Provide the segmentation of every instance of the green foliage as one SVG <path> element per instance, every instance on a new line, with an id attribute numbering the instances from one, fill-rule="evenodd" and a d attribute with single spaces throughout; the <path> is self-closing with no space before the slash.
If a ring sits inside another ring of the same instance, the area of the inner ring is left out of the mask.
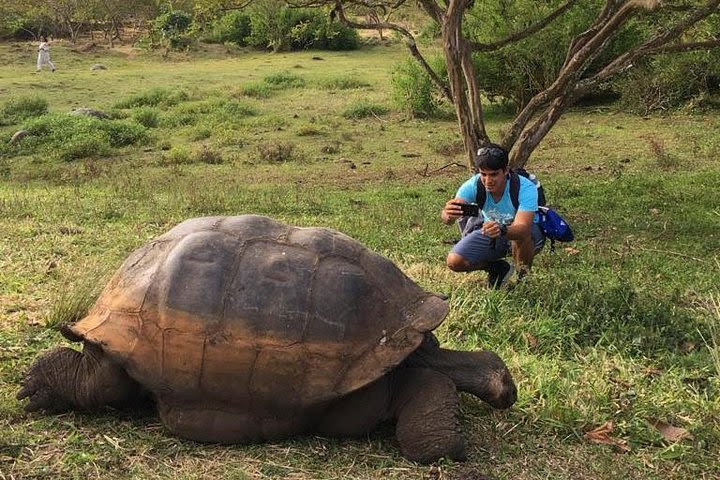
<path id="1" fill-rule="evenodd" d="M 0 6 L 0 38 L 11 38 L 15 40 L 34 40 L 41 35 L 51 33 L 57 27 L 49 11 L 39 8 L 33 8 L 28 5 L 18 2 L 13 10 L 8 3 Z"/>
<path id="2" fill-rule="evenodd" d="M 132 114 L 132 118 L 137 122 L 147 128 L 154 128 L 158 126 L 159 122 L 159 112 L 157 108 L 145 106 L 143 106 L 133 110 Z"/>
<path id="3" fill-rule="evenodd" d="M 392 98 L 398 108 L 415 117 L 433 117 L 438 113 L 441 105 L 445 103 L 444 98 L 440 97 L 427 72 L 413 59 L 409 59 L 397 65 L 391 78 Z M 447 73 L 443 59 L 435 55 L 429 62 L 434 71 L 447 81 Z"/>
<path id="4" fill-rule="evenodd" d="M 214 111 L 215 117 L 218 119 L 225 119 L 229 120 L 253 116 L 257 115 L 257 111 L 252 105 L 236 100 L 230 100 L 228 101 L 223 101 L 222 105 Z"/>
<path id="5" fill-rule="evenodd" d="M 268 84 L 276 88 L 284 88 L 282 89 L 290 88 L 301 87 L 305 84 L 305 80 L 301 76 L 285 71 L 271 74 L 265 77 L 264 76 L 264 81 Z"/>
<path id="6" fill-rule="evenodd" d="M 291 46 L 292 50 L 320 49 L 325 50 L 353 50 L 359 47 L 359 36 L 356 30 L 350 28 L 338 22 L 333 22 L 329 16 L 322 10 L 307 10 L 298 10 L 292 20 L 294 24 L 290 30 Z"/>
<path id="7" fill-rule="evenodd" d="M 586 0 L 536 34 L 526 40 L 511 44 L 497 51 L 475 53 L 473 57 L 480 87 L 491 100 L 507 101 L 519 108 L 537 93 L 551 84 L 554 80 L 565 59 L 565 46 L 569 44 L 570 39 L 588 27 L 597 12 L 596 1 Z M 559 0 L 539 3 L 533 2 L 477 2 L 468 17 L 465 28 L 467 34 L 482 41 L 491 41 L 501 39 L 515 32 L 522 30 L 532 23 L 546 15 L 560 4 Z"/>
<path id="8" fill-rule="evenodd" d="M 594 0 L 583 0 L 575 7 L 536 34 L 523 41 L 513 43 L 493 52 L 475 52 L 473 56 L 479 87 L 490 100 L 510 104 L 518 109 L 525 105 L 533 96 L 554 82 L 565 60 L 566 51 L 571 39 L 588 28 L 599 11 L 600 3 Z M 588 101 L 607 97 L 608 89 L 617 91 L 624 97 L 623 106 L 637 112 L 647 112 L 675 107 L 717 87 L 718 71 L 718 55 L 705 52 L 698 52 L 677 56 L 672 55 L 644 60 L 621 80 L 611 79 L 608 84 L 598 86 L 587 97 Z M 491 42 L 520 31 L 558 6 L 561 0 L 546 2 L 476 2 L 463 26 L 467 35 L 482 42 Z M 584 75 L 590 75 L 625 51 L 645 41 L 658 32 L 658 27 L 678 14 L 671 12 L 659 15 L 643 15 L 629 22 L 613 36 L 607 46 L 584 71 Z"/>
<path id="9" fill-rule="evenodd" d="M 169 107 L 188 100 L 189 97 L 187 93 L 181 90 L 177 90 L 165 88 L 153 88 L 153 89 L 131 96 L 115 104 L 115 108 L 123 109 L 147 106 L 148 107 Z"/>
<path id="10" fill-rule="evenodd" d="M 264 82 L 250 82 L 241 86 L 237 92 L 241 95 L 256 98 L 267 98 L 272 95 L 273 89 L 268 83 Z"/>
<path id="11" fill-rule="evenodd" d="M 38 95 L 31 95 L 27 96 L 22 96 L 12 97 L 2 104 L 2 117 L 0 117 L 0 125 L 7 124 L 14 124 L 28 118 L 44 115 L 48 112 L 48 103 L 46 99 Z"/>
<path id="12" fill-rule="evenodd" d="M 251 34 L 247 40 L 249 45 L 255 46 L 261 48 L 267 48 L 276 52 L 289 49 L 289 32 L 293 25 L 289 22 L 290 13 L 285 3 L 280 0 L 263 0 L 255 3 L 250 7 L 251 29 Z"/>
<path id="13" fill-rule="evenodd" d="M 654 57 L 642 61 L 626 75 L 614 82 L 614 87 L 621 94 L 620 105 L 623 109 L 646 115 L 654 111 L 665 111 L 687 104 L 703 107 L 703 93 L 720 94 L 720 53 L 716 51 L 690 52 L 685 54 Z"/>
<path id="14" fill-rule="evenodd" d="M 441 36 L 441 28 L 439 23 L 433 19 L 429 19 L 422 27 L 417 37 L 420 42 L 424 44 L 431 44 L 433 41 Z"/>
<path id="15" fill-rule="evenodd" d="M 52 157 L 67 161 L 89 157 L 109 155 L 112 149 L 138 143 L 146 138 L 146 128 L 137 123 L 124 120 L 101 120 L 93 117 L 69 115 L 54 114 L 40 117 L 29 122 L 25 127 L 30 134 L 20 145 L 21 152 L 27 154 L 35 154 L 44 153 Z"/>
<path id="16" fill-rule="evenodd" d="M 194 163 L 194 159 L 191 150 L 186 145 L 177 145 L 172 147 L 166 152 L 163 153 L 162 158 L 162 164 L 167 165 L 182 165 Z"/>
<path id="17" fill-rule="evenodd" d="M 359 37 L 356 31 L 338 23 L 333 22 L 321 9 L 309 9 L 289 8 L 286 3 L 279 0 L 262 0 L 253 4 L 250 10 L 251 28 L 251 33 L 247 40 L 250 45 L 275 51 L 314 49 L 341 50 L 351 50 L 359 47 Z"/>
<path id="18" fill-rule="evenodd" d="M 370 86 L 370 84 L 355 76 L 338 76 L 334 77 L 328 78 L 320 82 L 321 87 L 328 90 L 344 90 L 365 88 Z"/>
<path id="19" fill-rule="evenodd" d="M 380 116 L 385 114 L 389 111 L 388 107 L 370 102 L 364 99 L 363 99 L 352 102 L 343 113 L 344 118 L 356 119 L 360 119 L 373 116 Z"/>
<path id="20" fill-rule="evenodd" d="M 227 13 L 212 23 L 204 38 L 204 40 L 210 43 L 223 43 L 230 42 L 242 46 L 247 45 L 247 38 L 251 32 L 251 21 L 249 13 L 242 11 L 232 11 Z"/>
<path id="21" fill-rule="evenodd" d="M 173 49 L 183 49 L 188 47 L 192 41 L 190 31 L 193 20 L 192 15 L 184 11 L 175 9 L 170 10 L 156 17 L 152 23 L 150 30 L 150 36 L 153 41 Z"/>

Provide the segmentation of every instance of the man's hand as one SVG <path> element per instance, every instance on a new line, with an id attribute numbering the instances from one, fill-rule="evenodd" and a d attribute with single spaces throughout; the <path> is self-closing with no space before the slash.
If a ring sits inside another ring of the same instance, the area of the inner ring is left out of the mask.
<path id="1" fill-rule="evenodd" d="M 449 224 L 462 217 L 462 208 L 458 204 L 467 202 L 461 198 L 455 198 L 448 201 L 441 212 L 441 219 L 444 224 Z"/>
<path id="2" fill-rule="evenodd" d="M 497 222 L 493 221 L 485 221 L 482 226 L 480 230 L 481 233 L 493 239 L 499 238 L 502 234 L 501 224 Z"/>

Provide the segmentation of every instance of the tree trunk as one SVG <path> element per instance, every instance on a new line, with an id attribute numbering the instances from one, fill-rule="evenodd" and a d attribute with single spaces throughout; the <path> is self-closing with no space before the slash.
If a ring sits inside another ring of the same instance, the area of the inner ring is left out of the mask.
<path id="1" fill-rule="evenodd" d="M 462 17 L 468 5 L 468 0 L 451 0 L 446 13 L 442 19 L 442 28 L 443 48 L 448 70 L 448 78 L 456 112 L 467 156 L 468 165 L 471 170 L 474 166 L 474 159 L 475 153 L 480 146 L 491 142 L 484 127 L 481 103 L 471 56 L 471 52 L 468 42 L 462 35 Z"/>

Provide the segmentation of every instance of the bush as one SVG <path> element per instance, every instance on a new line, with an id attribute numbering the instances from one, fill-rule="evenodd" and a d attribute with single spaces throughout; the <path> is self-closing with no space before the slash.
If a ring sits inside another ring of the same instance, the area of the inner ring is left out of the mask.
<path id="1" fill-rule="evenodd" d="M 594 8 L 573 8 L 536 34 L 525 40 L 511 44 L 492 52 L 481 52 L 473 54 L 475 70 L 483 73 L 477 77 L 481 91 L 492 101 L 509 102 L 517 109 L 521 108 L 536 94 L 550 85 L 555 79 L 565 60 L 566 48 L 572 38 L 588 28 L 597 12 Z M 476 2 L 467 20 L 465 26 L 471 37 L 490 41 L 504 38 L 513 33 L 522 30 L 557 6 L 558 2 Z M 615 35 L 604 52 L 600 53 L 594 65 L 590 65 L 586 73 L 590 74 L 609 59 L 613 58 L 627 47 L 638 43 L 644 37 L 639 23 L 630 23 Z"/>
<path id="2" fill-rule="evenodd" d="M 27 96 L 12 97 L 3 104 L 2 111 L 2 119 L 0 119 L 0 125 L 5 124 L 10 125 L 21 121 L 27 118 L 35 117 L 43 115 L 48 112 L 48 103 L 45 98 L 35 95 Z"/>
<path id="3" fill-rule="evenodd" d="M 297 10 L 292 20 L 294 24 L 290 30 L 289 34 L 291 41 L 291 50 L 319 49 L 326 50 L 350 50 L 357 49 L 359 45 L 359 36 L 356 30 L 350 28 L 338 22 L 333 22 L 322 10 Z"/>
<path id="4" fill-rule="evenodd" d="M 445 101 L 437 91 L 426 71 L 413 59 L 407 59 L 404 63 L 398 64 L 391 78 L 392 98 L 398 108 L 415 117 L 434 117 L 438 112 L 440 107 Z M 430 63 L 433 69 L 444 77 L 447 75 L 444 62 L 441 57 L 430 58 Z"/>
<path id="5" fill-rule="evenodd" d="M 624 109 L 645 115 L 655 111 L 664 111 L 681 106 L 698 98 L 705 92 L 717 93 L 720 88 L 720 54 L 716 52 L 692 52 L 687 54 L 650 58 L 645 60 L 627 74 L 614 82 L 614 88 L 620 95 L 620 104 Z"/>
<path id="6" fill-rule="evenodd" d="M 210 43 L 221 43 L 231 42 L 241 46 L 247 45 L 247 38 L 251 33 L 251 22 L 250 15 L 244 12 L 238 11 L 233 11 L 226 14 L 211 24 L 208 34 L 203 39 Z"/>
<path id="7" fill-rule="evenodd" d="M 50 151 L 50 153 L 55 153 L 60 160 L 69 161 L 96 156 L 105 156 L 110 154 L 111 150 L 107 136 L 104 132 L 94 132 L 75 136 L 69 139 L 60 146 L 54 152 Z"/>
<path id="8" fill-rule="evenodd" d="M 120 121 L 102 120 L 91 117 L 55 114 L 43 116 L 29 122 L 25 127 L 29 135 L 21 145 L 21 153 L 44 153 L 52 157 L 68 161 L 76 159 L 97 156 L 104 156 L 110 154 L 113 148 L 135 144 L 147 138 L 147 129 L 137 123 L 124 120 Z"/>
<path id="9" fill-rule="evenodd" d="M 156 17 L 152 24 L 150 31 L 150 36 L 153 42 L 162 44 L 173 49 L 183 49 L 188 47 L 191 43 L 192 39 L 189 33 L 192 22 L 192 16 L 188 13 L 181 10 L 176 10 L 172 9 Z"/>
<path id="10" fill-rule="evenodd" d="M 162 88 L 155 88 L 132 96 L 115 104 L 114 108 L 121 108 L 119 109 L 141 107 L 145 106 L 152 107 L 162 106 L 166 107 L 173 106 L 181 102 L 188 100 L 189 96 L 186 92 Z"/>
<path id="11" fill-rule="evenodd" d="M 152 107 L 141 107 L 134 110 L 132 114 L 132 118 L 137 122 L 147 128 L 154 128 L 158 126 L 159 120 L 159 113 L 157 109 Z"/>
<path id="12" fill-rule="evenodd" d="M 122 120 L 118 121 L 102 121 L 94 128 L 107 133 L 110 145 L 113 147 L 122 147 L 138 143 L 146 138 L 147 131 L 145 127 L 137 123 Z"/>
<path id="13" fill-rule="evenodd" d="M 359 44 L 359 37 L 356 31 L 338 23 L 333 22 L 321 9 L 301 9 L 289 8 L 285 3 L 278 0 L 263 0 L 254 4 L 250 12 L 251 28 L 251 33 L 247 40 L 249 45 L 271 49 L 275 51 L 313 49 L 346 50 L 358 48 Z"/>
<path id="14" fill-rule="evenodd" d="M 182 165 L 194 163 L 195 159 L 187 146 L 183 145 L 177 145 L 179 146 L 174 146 L 168 151 L 163 153 L 161 159 L 161 163 L 165 165 Z"/>
<path id="15" fill-rule="evenodd" d="M 32 11 L 24 11 L 21 13 L 12 14 L 8 12 L 2 12 L 9 14 L 0 16 L 0 37 L 5 38 L 10 38 L 17 40 L 33 41 L 42 34 L 53 33 L 53 28 L 57 26 L 56 22 L 45 12 L 39 9 Z"/>

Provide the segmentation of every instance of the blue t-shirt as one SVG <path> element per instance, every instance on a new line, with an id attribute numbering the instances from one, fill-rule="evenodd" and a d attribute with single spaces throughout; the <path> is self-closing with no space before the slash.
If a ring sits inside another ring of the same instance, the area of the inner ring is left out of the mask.
<path id="1" fill-rule="evenodd" d="M 507 178 L 504 192 L 500 201 L 496 203 L 491 194 L 487 193 L 485 203 L 481 208 L 483 215 L 484 221 L 495 221 L 509 226 L 513 221 L 517 212 L 512 203 L 509 190 L 510 186 L 509 178 Z M 525 211 L 536 212 L 538 209 L 538 194 L 536 185 L 530 180 L 519 174 L 520 185 L 518 198 L 519 202 L 518 211 Z M 461 198 L 469 203 L 474 203 L 476 200 L 478 180 L 479 174 L 476 174 L 461 185 L 456 194 L 456 198 Z M 535 223 L 539 219 L 535 215 Z"/>

